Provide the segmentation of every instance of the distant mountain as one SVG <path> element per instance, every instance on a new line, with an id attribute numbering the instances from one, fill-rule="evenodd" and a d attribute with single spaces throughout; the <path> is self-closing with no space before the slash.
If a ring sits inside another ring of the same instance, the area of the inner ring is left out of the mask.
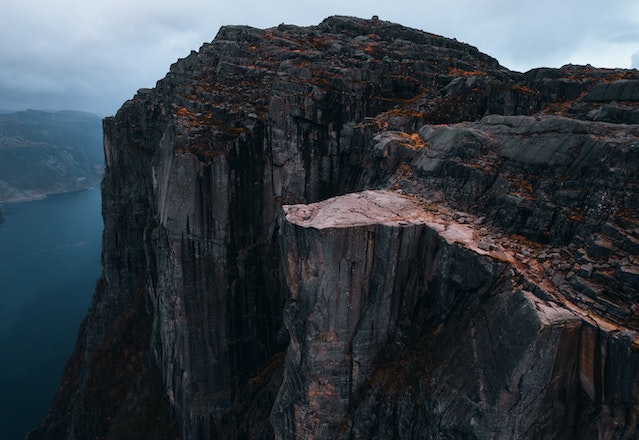
<path id="1" fill-rule="evenodd" d="M 102 127 L 100 118 L 93 114 L 75 111 L 47 111 L 27 110 L 13 113 L 0 113 L 0 203 L 39 199 L 51 194 L 87 189 L 99 183 L 103 172 Z"/>

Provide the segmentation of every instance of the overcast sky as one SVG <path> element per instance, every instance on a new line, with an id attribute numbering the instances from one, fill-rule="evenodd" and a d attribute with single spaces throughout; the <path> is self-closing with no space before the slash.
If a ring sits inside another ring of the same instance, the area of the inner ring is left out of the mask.
<path id="1" fill-rule="evenodd" d="M 264 28 L 284 23 L 313 26 L 329 15 L 351 15 L 366 18 L 377 15 L 382 19 L 463 41 L 498 59 L 502 65 L 513 70 L 524 71 L 536 67 L 559 67 L 565 64 L 591 64 L 598 67 L 639 67 L 639 0 L 420 0 L 324 0 L 313 2 L 298 0 L 228 0 L 224 2 L 208 0 L 3 0 L 0 9 L 0 109 L 68 109 L 90 111 L 104 116 L 112 114 L 140 88 L 151 87 L 166 74 L 171 64 L 213 39 L 222 24 L 244 24 Z"/>

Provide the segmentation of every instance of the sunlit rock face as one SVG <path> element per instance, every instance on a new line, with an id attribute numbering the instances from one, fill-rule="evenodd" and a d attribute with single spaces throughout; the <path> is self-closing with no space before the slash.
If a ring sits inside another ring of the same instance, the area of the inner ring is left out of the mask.
<path id="1" fill-rule="evenodd" d="M 174 64 L 155 88 L 141 90 L 104 124 L 106 172 L 102 186 L 104 219 L 103 274 L 50 414 L 29 438 L 149 438 L 403 438 L 632 438 L 636 434 L 639 387 L 639 303 L 638 134 L 633 103 L 601 101 L 594 85 L 637 79 L 637 72 L 576 66 L 512 73 L 471 46 L 381 20 L 332 17 L 313 27 L 281 26 L 264 30 L 241 26 L 222 27 L 214 41 Z"/>

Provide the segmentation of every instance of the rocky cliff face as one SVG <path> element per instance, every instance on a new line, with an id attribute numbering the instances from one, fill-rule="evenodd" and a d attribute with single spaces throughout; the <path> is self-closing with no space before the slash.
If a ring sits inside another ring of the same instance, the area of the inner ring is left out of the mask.
<path id="1" fill-rule="evenodd" d="M 108 438 L 137 437 L 201 439 L 214 438 L 636 438 L 639 408 L 639 303 L 638 133 L 633 93 L 637 72 L 576 66 L 515 73 L 468 45 L 379 20 L 332 17 L 311 28 L 284 25 L 264 30 L 238 26 L 223 27 L 214 41 L 176 63 L 154 89 L 141 91 L 104 123 L 106 174 L 102 185 L 105 223 L 102 277 L 50 414 L 29 438 Z"/>

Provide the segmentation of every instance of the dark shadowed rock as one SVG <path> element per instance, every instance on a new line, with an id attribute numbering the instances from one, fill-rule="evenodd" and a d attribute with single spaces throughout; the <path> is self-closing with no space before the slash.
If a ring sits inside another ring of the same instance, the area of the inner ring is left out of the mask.
<path id="1" fill-rule="evenodd" d="M 591 401 L 613 413 L 601 418 L 598 430 L 612 422 L 623 426 L 628 439 L 636 420 L 616 410 L 621 401 L 635 406 L 636 397 L 614 398 L 625 386 L 636 390 L 638 383 L 626 372 L 635 371 L 637 331 L 622 331 L 624 338 L 618 339 L 620 328 L 608 320 L 593 321 L 588 312 L 564 298 L 563 293 L 547 282 L 543 266 L 522 265 L 507 240 L 493 239 L 486 247 L 481 226 L 472 216 L 458 217 L 424 201 L 392 192 L 367 192 L 337 197 L 317 204 L 286 206 L 281 233 L 287 283 L 291 297 L 285 309 L 285 321 L 291 337 L 286 359 L 284 379 L 271 416 L 277 438 L 565 438 L 594 429 L 579 422 L 580 394 L 586 393 Z M 607 348 L 605 359 L 597 351 L 616 343 L 614 353 Z"/>
<path id="2" fill-rule="evenodd" d="M 639 81 L 631 80 L 621 80 L 613 82 L 596 84 L 584 98 L 584 100 L 589 101 L 607 102 L 612 101 L 639 101 Z"/>
<path id="3" fill-rule="evenodd" d="M 635 438 L 639 389 L 639 318 L 637 285 L 639 238 L 638 126 L 629 124 L 638 114 L 630 101 L 618 103 L 623 113 L 619 118 L 599 101 L 583 99 L 599 84 L 637 80 L 637 71 L 574 66 L 512 73 L 472 46 L 382 20 L 331 17 L 314 27 L 284 25 L 264 30 L 243 26 L 223 26 L 215 39 L 176 63 L 154 89 L 142 89 L 104 124 L 106 172 L 102 187 L 105 224 L 102 277 L 50 414 L 29 438 L 116 438 L 125 431 L 133 438 L 146 436 L 150 419 L 158 438 L 208 439 L 337 438 Z M 112 364 L 123 369 L 119 375 L 104 377 Z"/>

